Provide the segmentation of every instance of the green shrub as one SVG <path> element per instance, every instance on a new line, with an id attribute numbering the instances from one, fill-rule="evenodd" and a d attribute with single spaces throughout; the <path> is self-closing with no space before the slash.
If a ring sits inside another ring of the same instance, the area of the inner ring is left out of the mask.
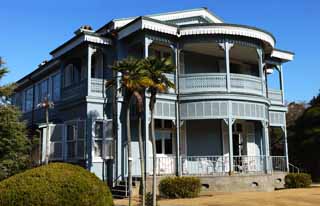
<path id="1" fill-rule="evenodd" d="M 168 177 L 161 180 L 159 186 L 159 190 L 161 195 L 167 198 L 191 198 L 199 196 L 200 190 L 201 190 L 201 186 L 200 179 L 195 177 Z"/>
<path id="2" fill-rule="evenodd" d="M 149 192 L 147 194 L 146 192 L 146 197 L 145 201 L 146 199 L 146 204 L 144 205 L 148 206 L 152 206 L 153 204 L 153 193 Z M 156 206 L 159 206 L 158 199 L 156 199 Z"/>
<path id="3" fill-rule="evenodd" d="M 285 187 L 288 188 L 305 188 L 310 186 L 312 182 L 311 176 L 309 174 L 303 173 L 291 173 L 287 175 L 286 174 L 285 181 Z"/>
<path id="4" fill-rule="evenodd" d="M 42 205 L 59 206 L 71 205 L 78 206 L 112 206 L 113 204 L 112 196 L 106 184 L 101 181 L 93 174 L 81 167 L 69 164 L 61 163 L 51 163 L 51 164 L 28 170 L 22 173 L 13 176 L 0 182 L 0 205 L 38 206 Z"/>

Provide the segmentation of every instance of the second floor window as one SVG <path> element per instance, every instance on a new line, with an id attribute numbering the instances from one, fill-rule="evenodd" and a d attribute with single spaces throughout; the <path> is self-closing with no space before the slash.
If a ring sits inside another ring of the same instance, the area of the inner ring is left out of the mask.
<path id="1" fill-rule="evenodd" d="M 33 98 L 33 89 L 32 87 L 30 88 L 26 90 L 25 89 L 24 98 L 23 104 L 24 104 L 22 108 L 23 108 L 23 111 L 27 112 L 32 110 Z"/>
<path id="2" fill-rule="evenodd" d="M 49 94 L 48 91 L 48 79 L 41 82 L 40 91 L 41 89 L 40 94 L 40 101 L 43 101 L 46 97 L 47 99 Z"/>
<path id="3" fill-rule="evenodd" d="M 69 86 L 74 82 L 75 78 L 75 69 L 73 64 L 69 64 L 65 67 L 64 72 L 64 85 L 65 87 Z"/>
<path id="4" fill-rule="evenodd" d="M 54 101 L 58 101 L 60 98 L 60 84 L 61 84 L 60 80 L 61 76 L 60 78 L 60 73 L 57 74 L 52 77 L 52 100 Z"/>

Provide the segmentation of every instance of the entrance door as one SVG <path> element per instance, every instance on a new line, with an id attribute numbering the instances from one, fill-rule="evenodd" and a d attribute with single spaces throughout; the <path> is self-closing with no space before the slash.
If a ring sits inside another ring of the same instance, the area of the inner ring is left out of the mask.
<path id="1" fill-rule="evenodd" d="M 235 123 L 233 127 L 233 146 L 234 164 L 234 170 L 240 172 L 242 171 L 243 167 L 243 157 L 242 157 L 244 154 L 244 138 L 243 125 L 240 123 Z"/>
<path id="2" fill-rule="evenodd" d="M 156 144 L 157 162 L 157 166 L 156 164 L 158 174 L 174 174 L 175 170 L 175 154 L 174 147 L 175 145 L 173 139 L 174 141 L 173 125 L 171 120 L 156 120 L 156 129 L 155 133 L 156 139 Z"/>

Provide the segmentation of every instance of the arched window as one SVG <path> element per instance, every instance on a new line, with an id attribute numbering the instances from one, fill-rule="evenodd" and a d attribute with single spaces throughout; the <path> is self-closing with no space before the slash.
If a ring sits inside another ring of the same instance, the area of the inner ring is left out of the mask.
<path id="1" fill-rule="evenodd" d="M 101 53 L 96 53 L 92 56 L 91 65 L 91 77 L 94 78 L 103 78 L 103 54 Z"/>

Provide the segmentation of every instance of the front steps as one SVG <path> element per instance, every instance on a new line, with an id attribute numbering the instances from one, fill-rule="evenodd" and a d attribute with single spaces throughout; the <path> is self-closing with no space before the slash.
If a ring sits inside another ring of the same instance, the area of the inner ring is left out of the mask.
<path id="1" fill-rule="evenodd" d="M 113 198 L 117 199 L 121 199 L 125 198 L 129 196 L 129 192 L 128 181 L 126 180 L 120 180 L 122 181 L 118 181 L 115 186 L 111 189 L 111 191 Z M 140 179 L 136 178 L 133 178 L 132 183 L 132 192 L 135 193 L 139 193 L 139 191 Z"/>

